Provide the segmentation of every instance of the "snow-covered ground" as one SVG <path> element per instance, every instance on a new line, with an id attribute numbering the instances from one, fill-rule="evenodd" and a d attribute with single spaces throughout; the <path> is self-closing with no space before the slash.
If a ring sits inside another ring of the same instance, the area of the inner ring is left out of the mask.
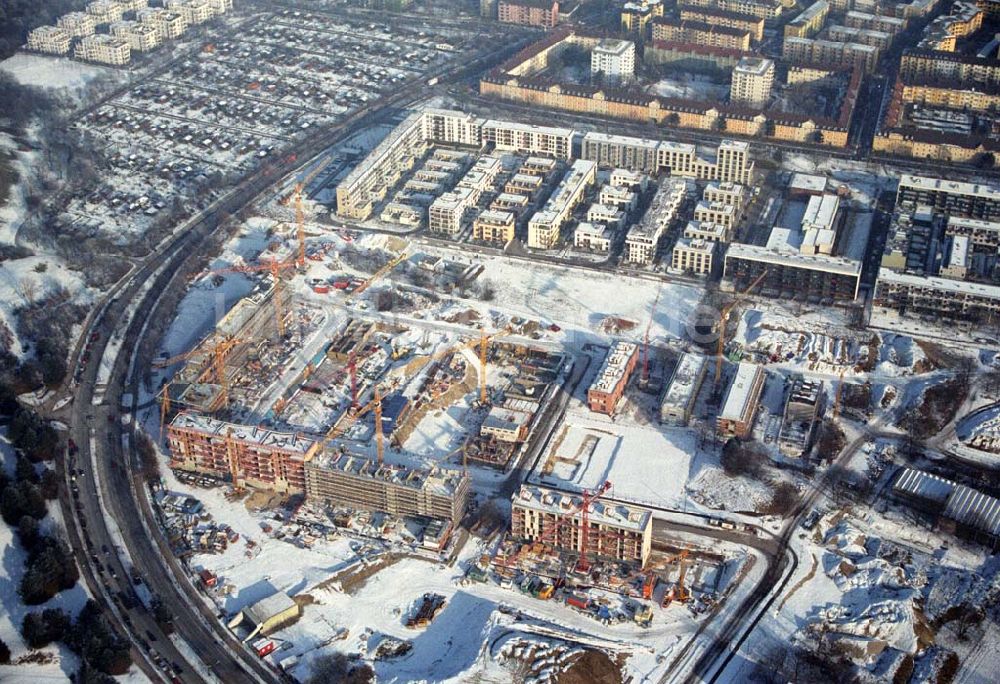
<path id="1" fill-rule="evenodd" d="M 0 62 L 0 69 L 9 73 L 21 84 L 55 90 L 66 91 L 71 94 L 80 92 L 97 77 L 101 76 L 122 79 L 125 75 L 119 70 L 94 64 L 87 64 L 67 58 L 19 53 Z"/>

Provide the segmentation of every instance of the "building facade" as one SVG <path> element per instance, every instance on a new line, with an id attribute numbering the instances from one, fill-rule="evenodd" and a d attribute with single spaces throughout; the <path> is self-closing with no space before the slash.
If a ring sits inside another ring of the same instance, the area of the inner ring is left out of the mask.
<path id="1" fill-rule="evenodd" d="M 638 348 L 636 344 L 622 341 L 618 341 L 611 347 L 600 368 L 594 380 L 588 389 L 588 404 L 591 411 L 613 415 L 619 401 L 623 395 L 629 380 L 635 368 L 638 358 Z"/>

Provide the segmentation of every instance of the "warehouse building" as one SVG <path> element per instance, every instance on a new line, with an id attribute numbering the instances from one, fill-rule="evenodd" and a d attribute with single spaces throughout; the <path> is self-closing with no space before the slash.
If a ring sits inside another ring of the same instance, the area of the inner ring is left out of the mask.
<path id="1" fill-rule="evenodd" d="M 305 469 L 306 495 L 308 500 L 328 506 L 341 506 L 361 510 L 383 512 L 397 517 L 412 516 L 436 518 L 458 523 L 463 518 L 468 501 L 470 485 L 468 474 L 461 471 L 435 467 L 428 470 L 379 463 L 368 458 L 341 452 L 325 452 L 308 461 Z"/>
<path id="2" fill-rule="evenodd" d="M 530 542 L 543 540 L 557 549 L 572 552 L 581 552 L 583 536 L 581 509 L 583 501 L 578 496 L 523 484 L 512 498 L 511 533 L 514 538 Z M 608 503 L 599 499 L 592 503 L 588 516 L 587 547 L 588 555 L 633 563 L 644 566 L 650 557 L 652 538 L 652 517 L 649 511 L 637 507 Z"/>
<path id="3" fill-rule="evenodd" d="M 756 416 L 765 379 L 765 373 L 762 367 L 756 364 L 742 362 L 738 366 L 737 371 L 727 390 L 717 422 L 717 430 L 722 436 L 745 438 L 750 436 Z"/>
<path id="4" fill-rule="evenodd" d="M 950 532 L 987 544 L 995 549 L 1000 541 L 1000 500 L 972 488 L 930 473 L 910 468 L 902 468 L 893 481 L 892 492 L 895 497 L 918 509 L 935 517 L 940 527 Z"/>
<path id="5" fill-rule="evenodd" d="M 229 625 L 232 627 L 239 626 L 245 621 L 249 624 L 251 630 L 248 636 L 244 638 L 244 644 L 259 635 L 267 635 L 290 623 L 301 615 L 301 608 L 295 601 L 284 592 L 280 591 L 242 609 L 238 619 Z"/>

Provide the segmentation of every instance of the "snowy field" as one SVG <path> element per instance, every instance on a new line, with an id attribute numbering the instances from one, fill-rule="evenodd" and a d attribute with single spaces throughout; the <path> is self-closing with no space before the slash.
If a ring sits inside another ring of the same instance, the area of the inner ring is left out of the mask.
<path id="1" fill-rule="evenodd" d="M 608 495 L 614 499 L 678 509 L 684 505 L 685 489 L 696 455 L 694 431 L 682 429 L 665 429 L 618 423 L 594 413 L 567 412 L 565 423 L 557 429 L 550 448 L 539 462 L 541 470 L 536 470 L 531 479 L 538 484 L 562 488 L 596 490 L 605 480 L 613 483 Z"/>
<path id="2" fill-rule="evenodd" d="M 86 64 L 63 57 L 56 57 L 19 53 L 0 62 L 0 69 L 10 74 L 21 84 L 55 90 L 65 90 L 71 92 L 79 92 L 89 85 L 95 78 L 100 77 L 120 79 L 124 77 L 124 73 L 117 69 L 91 64 Z"/>

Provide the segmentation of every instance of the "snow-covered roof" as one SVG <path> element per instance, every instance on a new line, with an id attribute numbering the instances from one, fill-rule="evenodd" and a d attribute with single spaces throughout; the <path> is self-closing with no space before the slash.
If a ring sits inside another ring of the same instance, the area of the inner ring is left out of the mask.
<path id="1" fill-rule="evenodd" d="M 740 363 L 735 376 L 728 389 L 720 416 L 722 420 L 743 421 L 750 405 L 757 400 L 758 388 L 757 380 L 758 374 L 763 372 L 759 366 L 752 363 Z"/>
<path id="2" fill-rule="evenodd" d="M 253 425 L 246 425 L 231 423 L 189 411 L 185 411 L 178 414 L 171 423 L 171 427 L 196 431 L 206 435 L 224 438 L 228 436 L 238 441 L 258 444 L 264 447 L 305 454 L 311 450 L 316 443 L 314 440 L 295 433 L 280 432 Z"/>
<path id="3" fill-rule="evenodd" d="M 527 485 L 522 485 L 511 501 L 514 506 L 559 515 L 579 516 L 583 501 L 580 495 Z M 588 517 L 592 523 L 625 529 L 637 532 L 644 532 L 651 525 L 651 512 L 641 508 L 619 504 L 612 504 L 598 499 L 592 503 Z"/>
<path id="4" fill-rule="evenodd" d="M 293 599 L 283 592 L 279 591 L 243 609 L 244 615 L 252 622 L 256 625 L 260 625 L 292 608 L 297 607 Z"/>
<path id="5" fill-rule="evenodd" d="M 944 192 L 954 194 L 976 196 L 994 199 L 1000 199 L 1000 188 L 992 185 L 955 181 L 945 179 L 907 174 L 900 175 L 899 189 L 909 188 L 924 190 Z"/>
<path id="6" fill-rule="evenodd" d="M 933 474 L 910 468 L 904 468 L 897 477 L 893 485 L 893 491 L 901 494 L 939 504 L 944 504 L 955 488 L 954 482 Z"/>
<path id="7" fill-rule="evenodd" d="M 637 351 L 637 345 L 633 343 L 624 341 L 617 341 L 609 351 L 589 389 L 595 391 L 607 393 L 611 392 L 624 377 L 628 364 Z"/>
<path id="8" fill-rule="evenodd" d="M 706 359 L 703 355 L 690 353 L 683 353 L 680 358 L 675 369 L 668 388 L 664 396 L 661 406 L 682 408 L 687 406 L 692 399 L 699 379 L 705 367 Z"/>
<path id="9" fill-rule="evenodd" d="M 929 289 L 945 292 L 983 297 L 996 300 L 1000 299 L 1000 286 L 984 284 L 938 277 L 926 277 L 912 274 L 900 273 L 884 268 L 880 268 L 878 280 L 887 284 Z"/>
<path id="10" fill-rule="evenodd" d="M 1000 536 L 1000 500 L 964 485 L 957 485 L 947 503 L 944 513 L 946 517 L 966 526 L 980 530 L 994 536 Z"/>
<path id="11" fill-rule="evenodd" d="M 363 479 L 376 480 L 420 491 L 448 496 L 453 496 L 467 476 L 461 470 L 444 468 L 436 466 L 430 469 L 414 468 L 383 463 L 380 467 L 376 461 L 366 457 L 337 451 L 325 451 L 310 462 L 308 467 L 335 470 Z"/>
<path id="12" fill-rule="evenodd" d="M 728 248 L 725 259 L 736 258 L 762 262 L 776 265 L 820 271 L 856 277 L 860 275 L 862 265 L 860 261 L 841 257 L 818 254 L 803 254 L 796 252 L 780 251 L 755 245 L 736 243 L 731 243 Z M 771 233 L 782 229 L 775 227 Z"/>

